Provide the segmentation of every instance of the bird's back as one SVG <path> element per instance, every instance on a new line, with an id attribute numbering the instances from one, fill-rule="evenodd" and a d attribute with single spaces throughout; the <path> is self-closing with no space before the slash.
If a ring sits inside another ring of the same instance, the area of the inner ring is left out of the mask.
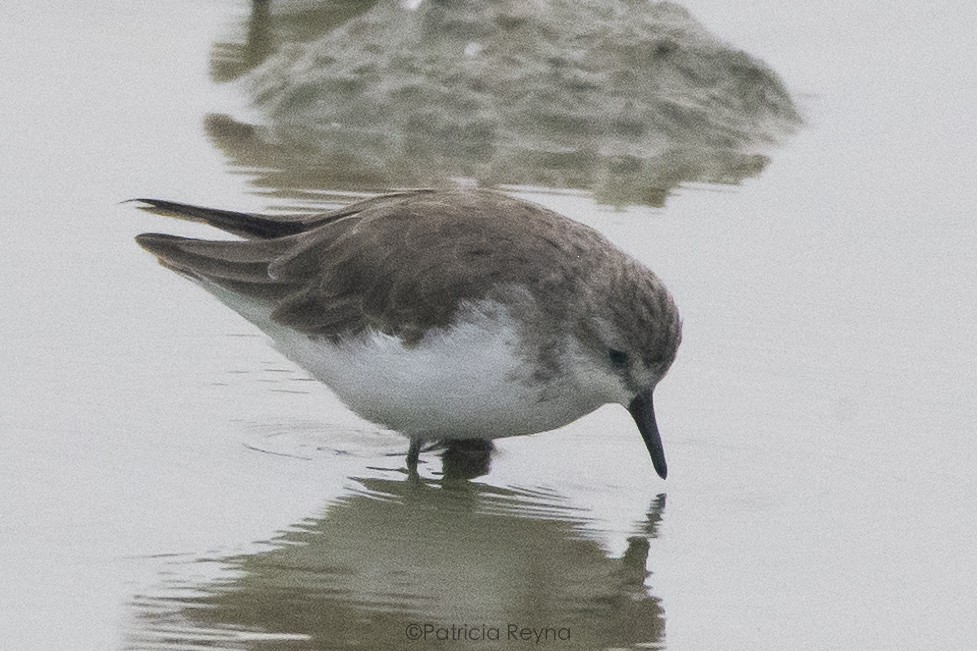
<path id="1" fill-rule="evenodd" d="M 288 221 L 250 215 L 235 222 L 234 214 L 219 210 L 212 224 L 252 239 L 229 241 L 209 241 L 155 234 L 143 234 L 136 239 L 165 265 L 219 293 L 230 293 L 237 303 L 257 302 L 270 309 L 273 322 L 304 334 L 334 339 L 372 329 L 415 343 L 429 329 L 451 325 L 461 304 L 495 296 L 503 288 L 520 287 L 534 296 L 546 296 L 548 305 L 568 306 L 579 296 L 582 279 L 604 271 L 608 257 L 623 256 L 596 231 L 538 206 L 485 190 L 413 192 L 370 199 L 327 214 Z M 196 219 L 206 220 L 207 210 L 186 205 Z M 178 211 L 182 205 L 167 203 L 166 212 Z"/>

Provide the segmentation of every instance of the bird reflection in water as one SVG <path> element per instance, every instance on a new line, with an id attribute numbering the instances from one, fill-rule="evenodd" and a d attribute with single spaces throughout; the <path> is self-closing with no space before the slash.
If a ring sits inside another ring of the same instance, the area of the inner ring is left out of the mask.
<path id="1" fill-rule="evenodd" d="M 498 628 L 501 638 L 498 646 L 456 637 L 451 648 L 504 648 L 510 625 L 560 631 L 559 648 L 624 648 L 661 642 L 665 633 L 662 603 L 647 588 L 649 540 L 656 537 L 666 496 L 655 497 L 644 521 L 633 527 L 623 556 L 613 558 L 601 545 L 602 534 L 585 514 L 551 491 L 491 487 L 454 476 L 449 465 L 441 481 L 375 478 L 358 480 L 360 486 L 331 503 L 324 516 L 303 521 L 271 542 L 272 550 L 223 559 L 233 578 L 204 585 L 187 585 L 189 597 L 160 595 L 137 597 L 130 642 L 135 646 L 184 648 L 202 643 L 253 649 L 402 648 L 409 644 L 408 625 L 429 625 L 429 630 L 474 627 Z"/>

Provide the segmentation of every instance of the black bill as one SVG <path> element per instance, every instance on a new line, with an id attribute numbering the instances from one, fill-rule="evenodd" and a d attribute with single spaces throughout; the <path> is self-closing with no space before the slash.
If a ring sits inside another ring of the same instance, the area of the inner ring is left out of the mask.
<path id="1" fill-rule="evenodd" d="M 657 474 L 664 480 L 667 475 L 667 467 L 661 437 L 656 422 L 653 405 L 652 391 L 649 391 L 645 394 L 640 394 L 633 399 L 629 405 L 628 409 L 636 423 L 648 450 Z"/>

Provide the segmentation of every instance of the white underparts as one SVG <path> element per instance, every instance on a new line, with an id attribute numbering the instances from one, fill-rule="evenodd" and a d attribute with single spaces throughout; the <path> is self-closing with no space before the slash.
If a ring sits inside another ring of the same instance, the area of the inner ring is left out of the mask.
<path id="1" fill-rule="evenodd" d="M 533 379 L 534 360 L 532 350 L 526 346 L 518 323 L 503 305 L 487 300 L 462 307 L 453 327 L 431 330 L 419 343 L 407 347 L 398 337 L 371 330 L 335 345 L 326 338 L 311 337 L 271 322 L 269 307 L 243 301 L 241 297 L 207 284 L 206 289 L 264 330 L 284 355 L 330 387 L 346 405 L 364 418 L 416 438 L 496 438 L 545 431 L 567 424 L 599 406 L 603 401 L 583 400 L 577 387 L 539 383 Z M 562 385 L 566 380 L 559 378 L 552 381 Z"/>

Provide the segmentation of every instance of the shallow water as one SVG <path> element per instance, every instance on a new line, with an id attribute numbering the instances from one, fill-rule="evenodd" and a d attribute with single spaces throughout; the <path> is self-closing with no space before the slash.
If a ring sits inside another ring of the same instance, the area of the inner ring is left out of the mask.
<path id="1" fill-rule="evenodd" d="M 671 473 L 660 482 L 626 411 L 609 406 L 558 432 L 500 442 L 489 473 L 471 482 L 443 477 L 437 455 L 426 455 L 419 482 L 401 472 L 403 442 L 356 419 L 322 387 L 280 358 L 247 323 L 180 278 L 157 267 L 130 239 L 147 229 L 201 235 L 206 229 L 139 213 L 120 199 L 153 196 L 246 210 L 284 209 L 297 197 L 257 185 L 207 139 L 206 115 L 247 112 L 239 87 L 215 85 L 208 73 L 214 50 L 247 19 L 248 5 L 235 2 L 128 3 L 107 0 L 97 7 L 21 5 L 0 24 L 0 197 L 0 301 L 0 429 L 0 637 L 9 648 L 305 648 L 410 646 L 408 624 L 432 625 L 428 640 L 444 648 L 968 648 L 977 644 L 977 528 L 974 427 L 977 417 L 977 267 L 975 85 L 962 71 L 977 51 L 974 8 L 952 3 L 865 8 L 839 3 L 796 6 L 764 1 L 740 8 L 709 0 L 683 5 L 714 34 L 770 64 L 793 92 L 807 123 L 758 176 L 737 186 L 687 183 L 674 188 L 663 208 L 608 209 L 582 193 L 512 190 L 595 226 L 659 273 L 676 297 L 686 325 L 681 354 L 655 397 Z M 549 640 L 505 640 L 510 625 L 551 633 Z"/>

